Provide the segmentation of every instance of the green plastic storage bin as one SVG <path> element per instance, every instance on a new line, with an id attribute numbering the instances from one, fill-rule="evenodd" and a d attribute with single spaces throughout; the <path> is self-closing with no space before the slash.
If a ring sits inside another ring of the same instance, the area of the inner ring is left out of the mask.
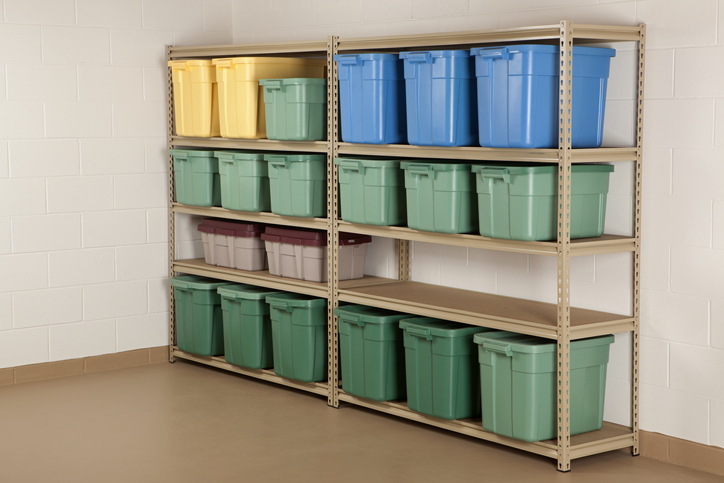
<path id="1" fill-rule="evenodd" d="M 420 161 L 401 162 L 401 167 L 405 172 L 406 201 L 408 226 L 413 229 L 446 233 L 469 233 L 477 231 L 478 215 L 475 199 L 475 180 L 468 164 L 425 163 Z"/>
<path id="2" fill-rule="evenodd" d="M 406 212 L 404 182 L 404 174 L 400 169 L 400 161 L 396 160 L 364 158 L 335 158 L 335 163 L 338 167 L 341 205 L 341 216 L 344 221 L 355 223 L 386 226 L 406 224 Z"/>
<path id="3" fill-rule="evenodd" d="M 474 335 L 474 340 L 478 347 L 480 370 L 482 402 L 482 423 L 485 430 L 500 435 L 530 442 L 552 439 L 557 437 L 556 372 L 556 341 L 511 332 L 497 331 Z M 572 341 L 570 351 L 570 429 L 571 435 L 600 429 L 602 425 L 609 346 L 615 340 L 612 335 Z"/>
<path id="4" fill-rule="evenodd" d="M 279 294 L 280 292 L 257 286 L 239 284 L 219 287 L 217 291 L 220 295 L 223 314 L 224 342 L 224 351 L 225 359 L 228 363 L 253 369 L 265 369 L 273 367 L 273 354 L 272 331 L 269 305 L 265 302 L 266 296 Z"/>
<path id="5" fill-rule="evenodd" d="M 170 278 L 170 283 L 174 288 L 177 345 L 180 350 L 204 356 L 215 356 L 224 354 L 223 319 L 221 305 L 221 298 L 216 289 L 231 283 L 198 276 L 188 275 Z"/>
<path id="6" fill-rule="evenodd" d="M 327 185 L 326 156 L 319 154 L 267 154 L 264 159 L 268 162 L 268 168 L 270 181 L 271 207 L 272 212 L 279 215 L 303 217 L 326 217 Z"/>
<path id="7" fill-rule="evenodd" d="M 219 173 L 219 164 L 214 151 L 171 149 L 170 153 L 173 159 L 176 199 L 177 203 L 199 206 L 221 206 L 221 193 Z"/>
<path id="8" fill-rule="evenodd" d="M 403 332 L 399 327 L 399 322 L 410 315 L 362 305 L 345 305 L 335 309 L 334 313 L 338 316 L 340 353 L 341 364 L 344 375 L 342 386 L 345 393 L 377 401 L 387 401 L 405 398 L 405 374 Z"/>
<path id="9" fill-rule="evenodd" d="M 218 159 L 219 167 L 221 198 L 221 207 L 232 210 L 251 212 L 271 212 L 271 203 L 268 170 L 268 164 L 263 157 L 269 153 L 257 152 L 236 152 L 216 151 L 215 154 Z"/>
<path id="10" fill-rule="evenodd" d="M 266 301 L 269 305 L 272 324 L 272 330 L 274 365 L 274 372 L 280 376 L 305 382 L 326 381 L 327 375 L 327 300 L 303 295 L 287 293 L 266 296 Z"/>
<path id="11" fill-rule="evenodd" d="M 480 414 L 479 370 L 473 340 L 474 335 L 487 329 L 428 317 L 415 317 L 402 320 L 399 325 L 404 331 L 404 340 L 408 407 L 414 411 L 449 420 L 473 417 Z"/>
<path id="12" fill-rule="evenodd" d="M 266 133 L 268 139 L 277 140 L 308 141 L 316 141 L 327 140 L 326 80 L 317 78 L 286 78 L 284 79 L 260 79 L 259 84 L 263 87 L 266 119 Z"/>
<path id="13" fill-rule="evenodd" d="M 557 166 L 534 164 L 517 164 L 513 165 L 474 165 L 472 171 L 476 177 L 478 200 L 480 234 L 488 237 L 528 241 L 539 240 L 552 240 L 557 238 L 557 201 L 558 185 Z M 571 213 L 570 238 L 599 237 L 604 231 L 606 204 L 609 182 L 609 175 L 615 168 L 611 165 L 593 165 L 573 164 L 571 179 Z"/>

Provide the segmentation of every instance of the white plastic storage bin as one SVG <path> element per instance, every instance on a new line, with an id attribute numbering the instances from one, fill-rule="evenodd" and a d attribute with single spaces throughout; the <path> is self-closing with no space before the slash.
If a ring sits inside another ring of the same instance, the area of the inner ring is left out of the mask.
<path id="1" fill-rule="evenodd" d="M 196 227 L 202 236 L 205 258 L 207 264 L 249 271 L 258 271 L 267 269 L 267 263 L 264 243 L 261 238 L 263 230 L 263 225 L 257 224 L 243 223 L 211 219 L 205 219 Z"/>
<path id="2" fill-rule="evenodd" d="M 261 237 L 264 241 L 269 262 L 269 272 L 273 275 L 316 282 L 327 282 L 327 233 L 323 231 L 267 227 Z M 339 233 L 339 280 L 345 280 L 362 278 L 364 274 L 364 266 L 367 244 L 371 242 L 370 236 L 347 233 Z"/>

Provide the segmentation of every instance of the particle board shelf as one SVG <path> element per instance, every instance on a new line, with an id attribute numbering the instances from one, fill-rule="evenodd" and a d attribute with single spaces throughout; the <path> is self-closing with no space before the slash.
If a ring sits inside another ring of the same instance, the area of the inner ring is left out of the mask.
<path id="1" fill-rule="evenodd" d="M 326 153 L 328 148 L 328 143 L 325 141 L 281 141 L 265 139 L 236 139 L 215 137 L 211 138 L 200 138 L 176 136 L 172 136 L 170 143 L 170 147 L 175 148 L 188 147 L 218 149 L 238 149 L 272 151 L 308 152 L 319 153 Z"/>
<path id="2" fill-rule="evenodd" d="M 559 153 L 558 149 L 525 149 L 503 148 L 462 147 L 419 146 L 403 144 L 395 144 L 383 145 L 348 143 L 340 142 L 338 146 L 338 154 L 343 155 L 358 155 L 396 157 L 424 158 L 475 161 L 537 162 L 544 163 L 558 163 Z M 637 148 L 633 147 L 616 148 L 572 149 L 571 163 L 636 161 L 638 152 Z"/>
<path id="3" fill-rule="evenodd" d="M 339 300 L 425 316 L 435 317 L 488 328 L 518 332 L 551 339 L 557 339 L 557 305 L 542 302 L 409 281 L 399 281 L 390 279 L 389 283 L 377 284 L 369 286 L 356 286 L 351 283 L 345 288 L 340 288 Z M 571 340 L 615 333 L 634 330 L 634 318 L 616 314 L 571 307 Z"/>
<path id="4" fill-rule="evenodd" d="M 495 239 L 472 234 L 447 234 L 414 230 L 407 227 L 365 225 L 339 221 L 339 231 L 363 234 L 381 237 L 438 244 L 503 251 L 553 256 L 557 255 L 558 246 L 556 241 L 522 241 Z M 635 250 L 636 238 L 605 234 L 596 238 L 584 238 L 571 240 L 571 256 L 579 256 L 597 254 L 627 252 Z"/>
<path id="5" fill-rule="evenodd" d="M 311 218 L 282 216 L 267 212 L 246 212 L 230 210 L 218 207 L 202 207 L 177 203 L 173 202 L 171 205 L 171 210 L 176 213 L 183 213 L 201 216 L 247 221 L 251 222 L 269 224 L 282 225 L 323 230 L 327 230 L 327 219 L 323 218 Z"/>
<path id="6" fill-rule="evenodd" d="M 463 434 L 480 439 L 504 445 L 551 458 L 557 458 L 558 454 L 556 441 L 552 440 L 531 443 L 497 435 L 484 430 L 480 418 L 474 418 L 450 421 L 418 413 L 410 410 L 405 402 L 398 401 L 380 402 L 362 398 L 347 394 L 340 390 L 339 397 L 340 401 L 349 403 L 407 419 Z M 574 459 L 602 452 L 631 447 L 634 443 L 633 433 L 631 428 L 605 422 L 600 430 L 571 436 L 571 458 Z"/>
<path id="7" fill-rule="evenodd" d="M 212 357 L 200 356 L 179 350 L 178 347 L 174 346 L 174 356 L 178 358 L 222 369 L 247 376 L 310 392 L 327 397 L 328 393 L 328 387 L 327 382 L 307 383 L 290 379 L 284 378 L 275 374 L 273 370 L 255 370 L 234 365 L 226 362 L 223 356 L 219 357 Z"/>

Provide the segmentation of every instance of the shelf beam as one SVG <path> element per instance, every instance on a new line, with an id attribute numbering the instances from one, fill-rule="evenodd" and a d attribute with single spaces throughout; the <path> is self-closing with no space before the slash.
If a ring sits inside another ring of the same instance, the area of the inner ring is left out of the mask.
<path id="1" fill-rule="evenodd" d="M 304 41 L 233 45 L 196 46 L 192 47 L 171 47 L 169 54 L 170 59 L 192 58 L 205 57 L 227 57 L 251 55 L 288 54 L 302 54 L 315 53 L 323 56 L 326 52 L 327 48 L 327 44 L 325 40 L 318 41 Z"/>
<path id="2" fill-rule="evenodd" d="M 265 139 L 241 139 L 219 138 L 195 138 L 191 137 L 171 136 L 169 145 L 173 148 L 193 147 L 198 148 L 229 149 L 242 149 L 251 150 L 305 152 L 326 153 L 328 143 L 325 141 L 280 141 Z"/>
<path id="3" fill-rule="evenodd" d="M 247 376 L 306 391 L 327 397 L 327 383 L 307 383 L 290 379 L 284 378 L 275 374 L 273 370 L 256 370 L 242 367 L 231 364 L 225 361 L 223 357 L 209 357 L 201 356 L 181 351 L 177 347 L 173 347 L 173 353 L 175 357 L 222 369 Z"/>
<path id="4" fill-rule="evenodd" d="M 326 230 L 328 225 L 326 219 L 322 218 L 307 218 L 284 216 L 266 212 L 245 212 L 225 209 L 218 207 L 201 207 L 173 202 L 171 204 L 172 212 L 179 213 L 183 213 L 201 216 L 247 221 L 257 223 L 292 226 Z"/>

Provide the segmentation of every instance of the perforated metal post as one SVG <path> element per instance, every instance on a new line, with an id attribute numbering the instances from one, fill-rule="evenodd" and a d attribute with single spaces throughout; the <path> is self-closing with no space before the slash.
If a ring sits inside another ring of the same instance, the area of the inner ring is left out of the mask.
<path id="1" fill-rule="evenodd" d="M 573 44 L 572 25 L 570 21 L 562 21 L 560 25 L 559 92 L 559 155 L 558 176 L 557 291 L 557 392 L 558 460 L 558 470 L 566 472 L 571 470 L 570 410 L 570 344 L 571 340 L 570 299 L 570 257 L 571 253 L 570 232 L 571 151 L 572 101 L 572 50 Z"/>
<path id="2" fill-rule="evenodd" d="M 169 168 L 168 203 L 168 229 L 169 265 L 169 277 L 174 277 L 174 269 L 173 264 L 175 260 L 175 216 L 172 210 L 172 204 L 175 198 L 173 159 L 169 150 L 168 154 Z M 172 69 L 167 67 L 167 123 L 168 129 L 167 136 L 167 150 L 171 149 L 171 143 L 175 128 L 173 97 Z M 174 292 L 173 287 L 169 282 L 169 362 L 174 362 L 173 348 L 175 344 L 175 313 Z M 171 60 L 171 46 L 166 44 L 166 61 Z"/>
<path id="3" fill-rule="evenodd" d="M 338 48 L 338 36 L 330 36 L 328 40 L 327 53 L 327 114 L 328 136 L 327 159 L 327 178 L 328 182 L 327 197 L 327 229 L 328 251 L 328 386 L 328 406 L 339 407 L 339 365 L 338 322 L 333 310 L 338 306 L 339 267 L 338 196 L 338 186 L 337 171 L 334 165 L 334 159 L 337 154 L 338 132 L 338 80 L 337 66 L 333 58 Z"/>
<path id="4" fill-rule="evenodd" d="M 632 335 L 632 370 L 631 419 L 634 442 L 631 453 L 635 456 L 639 454 L 639 347 L 640 309 L 640 277 L 641 225 L 642 173 L 643 139 L 643 118 L 645 71 L 645 42 L 646 30 L 645 25 L 641 24 L 640 29 L 637 87 L 637 115 L 636 136 L 637 158 L 635 162 L 634 231 L 635 242 L 633 284 L 633 295 L 632 299 L 633 305 L 634 329 Z"/>
<path id="5" fill-rule="evenodd" d="M 410 281 L 410 241 L 406 240 L 397 240 L 398 256 L 398 279 L 401 281 Z"/>

